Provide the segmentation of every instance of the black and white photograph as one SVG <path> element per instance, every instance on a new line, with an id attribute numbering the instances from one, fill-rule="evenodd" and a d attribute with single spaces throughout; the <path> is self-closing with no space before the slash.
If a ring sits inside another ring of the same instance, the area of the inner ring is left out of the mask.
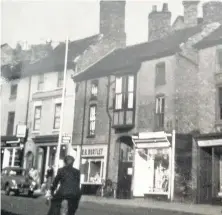
<path id="1" fill-rule="evenodd" d="M 218 215 L 222 214 L 222 0 L 98 0 L 1 0 L 1 67 L 0 88 L 1 192 L 1 215 Z"/>

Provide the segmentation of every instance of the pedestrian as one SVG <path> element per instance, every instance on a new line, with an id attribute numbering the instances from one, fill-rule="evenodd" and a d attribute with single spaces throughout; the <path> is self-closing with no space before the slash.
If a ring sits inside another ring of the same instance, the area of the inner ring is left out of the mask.
<path id="1" fill-rule="evenodd" d="M 68 215 L 75 215 L 75 213 L 78 208 L 79 202 L 81 197 L 80 184 L 80 171 L 74 168 L 73 169 L 74 159 L 73 157 L 68 155 L 64 158 L 64 162 L 65 166 L 59 169 L 57 174 L 52 184 L 51 189 L 51 194 L 52 196 L 50 208 L 48 212 L 48 215 L 59 215 L 60 213 L 61 208 L 61 204 L 63 200 L 67 200 L 68 202 Z M 59 189 L 58 187 L 59 184 Z"/>
<path id="2" fill-rule="evenodd" d="M 39 187 L 40 183 L 40 178 L 39 173 L 37 169 L 37 167 L 36 169 L 33 165 L 29 171 L 29 173 L 28 173 L 30 178 L 32 182 L 31 181 L 33 188 L 33 189 L 37 189 Z"/>

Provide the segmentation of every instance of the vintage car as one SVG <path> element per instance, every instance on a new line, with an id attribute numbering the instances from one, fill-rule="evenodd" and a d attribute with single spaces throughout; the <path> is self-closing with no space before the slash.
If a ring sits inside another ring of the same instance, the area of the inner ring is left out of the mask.
<path id="1" fill-rule="evenodd" d="M 5 191 L 5 195 L 10 195 L 11 191 L 14 192 L 15 195 L 24 194 L 28 194 L 26 195 L 32 196 L 34 192 L 35 188 L 32 181 L 29 177 L 28 175 L 28 171 L 22 168 L 18 167 L 7 167 L 2 170 L 1 179 L 1 189 Z"/>

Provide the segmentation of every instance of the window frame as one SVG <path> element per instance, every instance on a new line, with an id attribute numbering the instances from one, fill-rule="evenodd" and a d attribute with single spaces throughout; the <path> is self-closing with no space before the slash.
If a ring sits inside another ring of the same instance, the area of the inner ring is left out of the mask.
<path id="1" fill-rule="evenodd" d="M 158 130 L 164 130 L 165 122 L 165 109 L 166 99 L 165 95 L 159 95 L 155 97 L 155 129 Z"/>
<path id="2" fill-rule="evenodd" d="M 96 124 L 97 110 L 97 105 L 95 104 L 91 104 L 89 107 L 88 123 L 88 137 L 95 137 L 96 133 Z M 91 120 L 91 108 L 95 107 L 93 108 L 95 108 L 95 119 Z M 92 132 L 91 127 L 91 123 L 94 123 L 94 131 L 92 134 L 91 130 Z"/>
<path id="3" fill-rule="evenodd" d="M 166 63 L 164 62 L 160 62 L 156 64 L 155 69 L 155 86 L 162 86 L 166 84 Z M 162 66 L 164 66 L 164 70 L 163 71 L 159 68 L 162 68 Z M 163 79 L 162 77 L 163 74 Z"/>
<path id="4" fill-rule="evenodd" d="M 125 127 L 133 127 L 135 123 L 135 114 L 136 90 L 136 75 L 131 73 L 129 73 L 124 75 L 118 76 L 115 77 L 115 82 L 114 99 L 113 118 L 113 126 L 114 128 Z M 118 79 L 116 78 L 121 78 L 122 80 L 121 88 L 121 92 L 117 92 L 116 90 L 117 84 L 116 80 Z M 122 95 L 122 98 L 120 99 L 122 103 L 122 104 L 121 108 L 117 109 L 116 107 L 117 103 L 117 95 Z M 133 77 L 133 90 L 129 90 L 129 83 L 130 77 Z M 129 94 L 132 94 L 133 96 L 132 107 L 129 107 Z M 132 114 L 132 119 L 131 123 L 128 123 L 127 120 L 127 113 L 130 114 L 128 113 Z M 115 125 L 115 117 L 119 118 L 116 120 L 118 121 Z M 123 119 L 123 123 L 120 123 L 120 120 Z M 122 117 L 122 118 L 119 117 L 123 116 Z"/>
<path id="5" fill-rule="evenodd" d="M 98 88 L 99 82 L 96 78 L 96 80 L 92 80 L 91 82 L 91 86 L 90 90 L 92 90 L 90 92 L 91 96 L 91 100 L 96 99 L 97 99 L 98 95 Z M 93 92 L 93 89 L 94 85 L 97 91 L 95 95 Z"/>
<path id="6" fill-rule="evenodd" d="M 19 84 L 11 84 L 10 89 L 10 99 L 15 99 L 17 97 L 18 85 Z M 13 92 L 14 90 L 14 94 Z"/>
<path id="7" fill-rule="evenodd" d="M 15 111 L 10 111 L 8 112 L 7 127 L 6 132 L 7 136 L 13 136 L 14 132 L 15 120 Z M 10 114 L 13 114 L 13 123 L 9 123 L 9 120 Z M 12 126 L 9 126 L 10 125 Z"/>
<path id="8" fill-rule="evenodd" d="M 61 72 L 57 72 L 57 88 L 62 88 L 64 83 L 64 76 L 63 72 L 59 71 Z"/>
<path id="9" fill-rule="evenodd" d="M 61 108 L 62 104 L 60 103 L 55 103 L 54 110 L 54 114 L 53 129 L 55 130 L 59 130 L 61 121 Z M 59 116 L 55 116 L 57 115 L 56 112 L 56 108 L 59 107 L 60 105 L 60 111 Z M 58 128 L 54 125 L 56 125 L 56 120 L 59 119 L 59 127 Z"/>
<path id="10" fill-rule="evenodd" d="M 219 70 L 220 71 L 222 71 L 222 49 L 218 49 L 217 52 L 217 62 Z"/>
<path id="11" fill-rule="evenodd" d="M 36 121 L 39 120 L 39 124 L 41 124 L 42 109 L 42 106 L 40 105 L 36 105 L 34 108 L 34 112 L 33 127 L 33 131 L 39 131 L 40 129 L 41 128 L 37 129 L 36 128 Z M 40 108 L 40 114 L 39 118 L 36 118 L 36 112 L 37 108 Z"/>
<path id="12" fill-rule="evenodd" d="M 44 83 L 45 75 L 44 74 L 40 74 L 38 77 L 37 90 L 38 91 L 43 91 L 44 87 Z"/>

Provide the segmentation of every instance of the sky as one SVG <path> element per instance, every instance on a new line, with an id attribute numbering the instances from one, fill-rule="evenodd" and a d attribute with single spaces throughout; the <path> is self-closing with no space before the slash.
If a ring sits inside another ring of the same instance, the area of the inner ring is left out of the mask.
<path id="1" fill-rule="evenodd" d="M 1 44 L 7 43 L 13 47 L 19 41 L 27 41 L 28 44 L 34 44 L 45 43 L 46 40 L 50 39 L 55 44 L 60 41 L 64 41 L 68 35 L 70 40 L 80 39 L 86 37 L 99 33 L 99 0 L 42 0 L 1 0 Z M 147 41 L 148 37 L 148 15 L 152 9 L 152 5 L 156 5 L 160 11 L 164 2 L 168 3 L 169 9 L 172 13 L 172 20 L 173 22 L 178 15 L 183 15 L 183 9 L 182 0 L 168 0 L 163 1 L 147 0 L 126 0 L 126 8 L 125 29 L 127 36 L 127 45 L 132 45 L 138 43 Z M 201 1 L 199 8 L 199 14 L 201 17 L 201 6 L 204 1 Z"/>

